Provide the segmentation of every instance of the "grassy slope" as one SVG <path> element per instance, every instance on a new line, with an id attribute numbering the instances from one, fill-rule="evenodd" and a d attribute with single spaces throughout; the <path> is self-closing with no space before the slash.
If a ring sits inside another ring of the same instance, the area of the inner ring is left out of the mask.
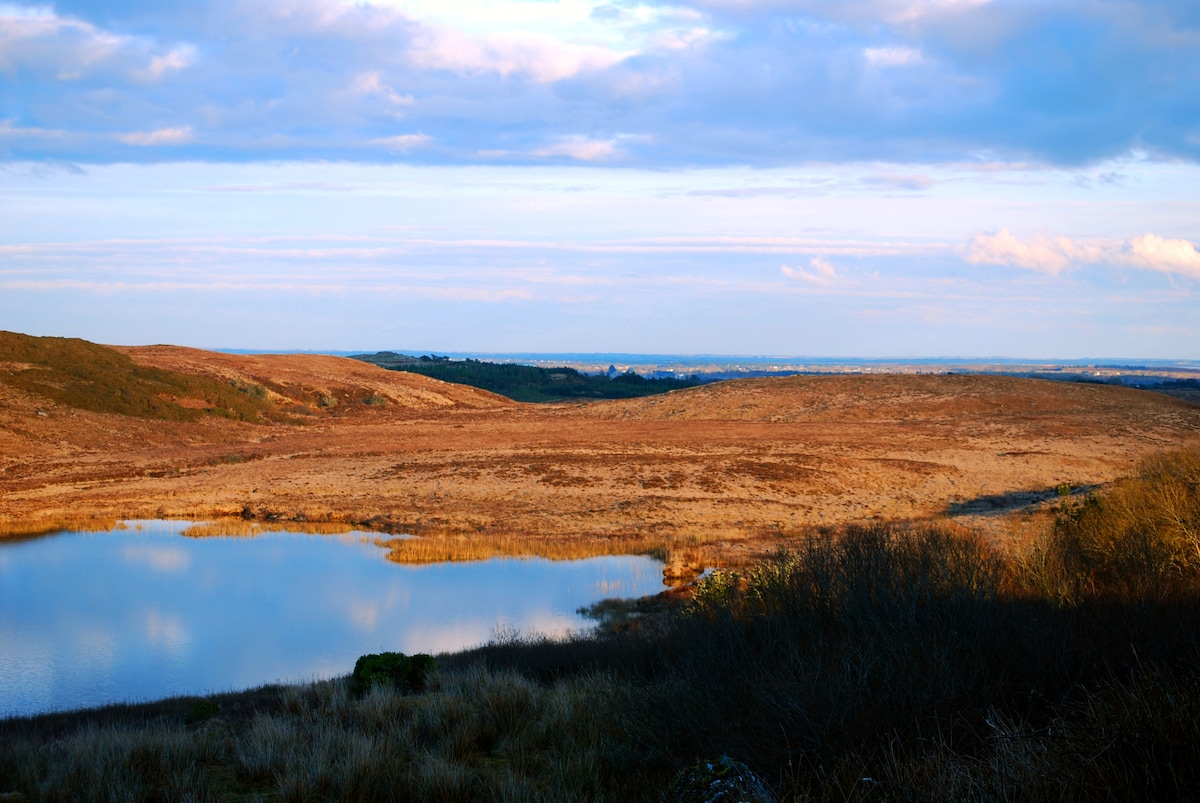
<path id="1" fill-rule="evenodd" d="M 1065 501 L 1055 525 L 1029 544 L 1007 553 L 945 524 L 915 529 L 881 524 L 825 537 L 740 574 L 717 574 L 702 582 L 688 608 L 654 619 L 616 622 L 597 637 L 560 643 L 510 641 L 442 658 L 432 691 L 410 695 L 380 688 L 355 698 L 345 680 L 215 697 L 217 707 L 185 700 L 0 723 L 0 788 L 47 800 L 264 799 L 313 800 L 658 800 L 679 767 L 726 753 L 749 763 L 784 800 L 1171 800 L 1188 798 L 1200 784 L 1200 448 L 1148 462 L 1139 474 L 1086 505 Z"/>
<path id="2" fill-rule="evenodd" d="M 239 387 L 216 379 L 180 373 L 139 365 L 127 356 L 109 348 L 78 339 L 28 336 L 9 332 L 0 332 L 0 382 L 30 394 L 41 396 L 65 406 L 97 412 L 174 421 L 192 421 L 203 415 L 215 415 L 247 421 L 254 421 L 273 416 L 271 406 L 264 401 L 262 389 L 249 385 Z"/>

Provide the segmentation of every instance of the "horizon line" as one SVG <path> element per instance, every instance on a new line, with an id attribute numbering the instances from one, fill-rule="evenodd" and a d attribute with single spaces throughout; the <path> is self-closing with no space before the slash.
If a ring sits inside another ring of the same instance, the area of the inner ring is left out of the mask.
<path id="1" fill-rule="evenodd" d="M 828 356 L 772 354 L 732 354 L 675 352 L 525 351 L 448 350 L 379 348 L 375 349 L 254 349 L 213 347 L 210 351 L 232 354 L 304 354 L 338 356 L 369 356 L 380 353 L 392 353 L 408 356 L 437 356 L 453 358 L 562 359 L 584 360 L 591 359 L 638 361 L 686 360 L 690 361 L 709 360 L 728 362 L 745 361 L 778 361 L 794 363 L 835 363 L 840 362 L 894 364 L 932 363 L 939 364 L 964 363 L 998 363 L 1028 365 L 1087 365 L 1099 367 L 1134 367 L 1138 364 L 1155 364 L 1200 365 L 1200 358 L 1128 357 L 1087 357 L 965 356 L 957 355 L 868 357 L 864 356 Z"/>

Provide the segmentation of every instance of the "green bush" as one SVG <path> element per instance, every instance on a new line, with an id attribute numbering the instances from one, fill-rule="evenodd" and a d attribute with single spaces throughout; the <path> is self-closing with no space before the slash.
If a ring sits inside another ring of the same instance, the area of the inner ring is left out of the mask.
<path id="1" fill-rule="evenodd" d="M 199 699 L 194 702 L 186 718 L 187 724 L 199 724 L 220 714 L 220 705 L 213 701 L 208 699 Z"/>
<path id="2" fill-rule="evenodd" d="M 411 656 L 396 652 L 383 652 L 385 653 L 363 655 L 357 660 L 351 678 L 352 691 L 357 694 L 362 694 L 374 686 L 378 685 L 408 692 L 419 692 L 424 690 L 430 675 L 436 668 L 436 660 L 424 653 Z"/>

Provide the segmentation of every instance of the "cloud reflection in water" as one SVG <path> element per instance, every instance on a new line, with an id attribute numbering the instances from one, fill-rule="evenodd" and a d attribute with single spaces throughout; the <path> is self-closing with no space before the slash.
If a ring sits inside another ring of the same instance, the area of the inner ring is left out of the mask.
<path id="1" fill-rule="evenodd" d="M 604 597 L 645 595 L 661 590 L 661 566 L 653 559 L 635 556 L 595 558 L 581 561 L 514 559 L 416 566 L 389 564 L 382 549 L 362 542 L 361 535 L 325 536 L 270 532 L 251 538 L 182 538 L 183 522 L 143 522 L 138 527 L 101 534 L 67 533 L 39 540 L 0 545 L 0 625 L 6 647 L 0 663 L 0 715 L 247 687 L 278 680 L 301 681 L 349 672 L 359 654 L 387 650 L 436 653 L 477 645 L 510 630 L 560 635 L 590 624 L 575 611 Z"/>

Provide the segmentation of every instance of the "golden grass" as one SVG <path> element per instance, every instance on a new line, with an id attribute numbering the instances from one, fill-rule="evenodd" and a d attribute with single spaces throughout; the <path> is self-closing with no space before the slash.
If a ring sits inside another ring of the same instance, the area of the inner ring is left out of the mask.
<path id="1" fill-rule="evenodd" d="M 540 557 L 552 560 L 572 560 L 611 555 L 648 555 L 667 560 L 672 548 L 672 540 L 656 537 L 633 536 L 608 538 L 559 538 L 503 534 L 499 535 L 426 535 L 419 537 L 380 538 L 375 543 L 389 549 L 388 560 L 403 564 L 425 564 L 447 562 L 479 561 L 499 557 Z"/>
<path id="2" fill-rule="evenodd" d="M 348 523 L 330 522 L 299 522 L 295 521 L 279 522 L 264 522 L 230 518 L 195 524 L 182 531 L 180 535 L 193 538 L 216 537 L 254 537 L 265 533 L 278 532 L 285 532 L 324 535 L 341 535 L 359 530 Z"/>
<path id="3" fill-rule="evenodd" d="M 322 535 L 339 535 L 363 530 L 348 523 L 336 522 L 264 522 L 230 518 L 198 523 L 184 529 L 180 535 L 193 538 L 210 537 L 251 537 L 270 532 L 289 532 Z M 13 540 L 36 537 L 62 532 L 102 532 L 126 528 L 125 520 L 110 516 L 78 515 L 64 515 L 52 517 L 0 524 L 0 540 L 8 539 Z"/>
<path id="4" fill-rule="evenodd" d="M 17 540 L 42 536 L 65 531 L 90 532 L 101 532 L 113 530 L 121 526 L 121 520 L 114 517 L 75 514 L 0 523 L 0 540 Z"/>

